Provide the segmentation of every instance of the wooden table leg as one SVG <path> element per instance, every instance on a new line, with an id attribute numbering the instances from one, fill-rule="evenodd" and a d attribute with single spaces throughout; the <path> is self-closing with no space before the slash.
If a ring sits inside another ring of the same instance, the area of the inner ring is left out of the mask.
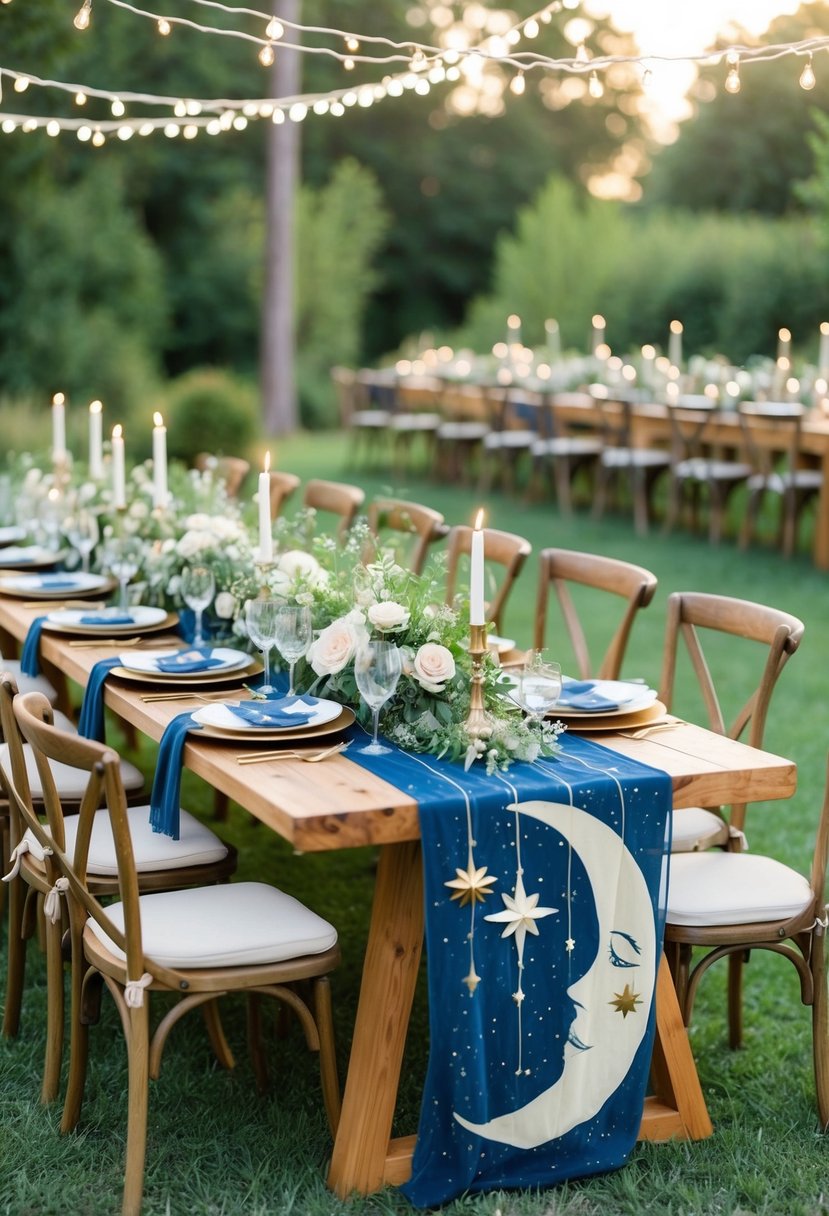
<path id="1" fill-rule="evenodd" d="M 656 992 L 656 1032 L 653 1051 L 652 1076 L 655 1093 L 647 1099 L 638 1139 L 659 1140 L 674 1138 L 702 1139 L 711 1136 L 713 1129 L 702 1092 L 696 1068 L 667 961 L 663 955 L 658 972 Z"/>
<path id="2" fill-rule="evenodd" d="M 823 476 L 823 480 L 817 500 L 815 526 L 813 542 L 813 558 L 816 568 L 822 570 L 829 570 L 829 450 L 821 458 L 821 469 Z"/>
<path id="3" fill-rule="evenodd" d="M 342 1198 L 354 1191 L 365 1194 L 378 1190 L 386 1183 L 401 1181 L 400 1164 L 405 1177 L 414 1137 L 407 1137 L 401 1156 L 400 1147 L 389 1143 L 406 1036 L 421 954 L 423 934 L 423 888 L 420 842 L 383 845 L 379 862 L 358 1008 L 341 1114 L 328 1179 L 329 1186 Z"/>

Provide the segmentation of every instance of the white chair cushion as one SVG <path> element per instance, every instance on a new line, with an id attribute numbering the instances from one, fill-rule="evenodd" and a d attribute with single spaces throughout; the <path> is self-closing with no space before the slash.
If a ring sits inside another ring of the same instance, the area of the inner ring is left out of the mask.
<path id="1" fill-rule="evenodd" d="M 19 660 L 2 659 L 2 670 L 11 674 L 14 678 L 20 693 L 28 693 L 34 691 L 42 693 L 54 705 L 57 700 L 57 693 L 52 684 L 42 675 L 32 677 L 21 674 Z"/>
<path id="2" fill-rule="evenodd" d="M 223 860 L 227 855 L 227 847 L 212 831 L 183 808 L 180 814 L 180 839 L 176 841 L 161 833 L 154 832 L 150 825 L 150 805 L 128 807 L 127 814 L 137 872 L 161 871 L 208 864 Z M 102 808 L 95 814 L 90 841 L 88 860 L 88 873 L 103 876 L 117 876 L 117 865 L 115 848 L 108 812 Z M 73 857 L 80 816 L 70 815 L 64 818 L 66 850 L 69 857 Z M 43 850 L 31 832 L 25 834 L 32 855 L 38 860 L 43 860 Z"/>
<path id="3" fill-rule="evenodd" d="M 58 762 L 51 762 L 51 767 L 59 796 L 66 801 L 78 801 L 83 797 L 90 775 L 83 770 Z M 28 744 L 24 744 L 25 760 L 31 795 L 34 801 L 42 801 L 42 785 L 34 757 Z M 124 788 L 127 793 L 142 789 L 144 782 L 143 776 L 137 768 L 125 760 L 121 760 L 121 774 Z M 0 764 L 6 773 L 10 771 L 8 744 L 3 744 L 0 748 Z"/>
<path id="4" fill-rule="evenodd" d="M 729 837 L 728 826 L 725 821 L 713 812 L 699 807 L 675 809 L 672 819 L 671 851 L 676 853 L 693 852 L 706 849 L 717 843 L 725 844 Z"/>
<path id="5" fill-rule="evenodd" d="M 337 940 L 336 928 L 291 896 L 267 884 L 248 882 L 145 895 L 139 898 L 144 954 L 160 964 L 171 967 L 198 968 L 265 964 L 323 952 L 334 946 Z M 87 923 L 97 938 L 119 959 L 126 958 L 93 919 Z M 106 909 L 117 928 L 123 929 L 123 905 L 116 903 Z"/>
<path id="6" fill-rule="evenodd" d="M 761 855 L 713 851 L 704 853 L 671 855 L 667 923 L 681 926 L 698 927 L 786 920 L 802 913 L 812 903 L 813 895 L 808 879 L 772 858 Z"/>

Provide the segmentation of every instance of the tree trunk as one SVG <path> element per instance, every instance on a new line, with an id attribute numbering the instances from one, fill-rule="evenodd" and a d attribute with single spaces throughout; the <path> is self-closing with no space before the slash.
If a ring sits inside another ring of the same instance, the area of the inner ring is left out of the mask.
<path id="1" fill-rule="evenodd" d="M 281 124 L 268 123 L 266 138 L 266 208 L 265 275 L 261 327 L 260 373 L 265 431 L 269 434 L 285 434 L 296 428 L 298 415 L 294 363 L 294 219 L 295 195 L 299 172 L 299 123 L 286 121 Z M 277 41 L 275 64 L 270 74 L 274 97 L 292 97 L 300 91 L 300 52 L 281 48 Z M 279 19 L 299 21 L 301 0 L 275 0 L 273 12 Z M 298 42 L 299 32 L 286 27 L 284 39 L 291 42 Z"/>

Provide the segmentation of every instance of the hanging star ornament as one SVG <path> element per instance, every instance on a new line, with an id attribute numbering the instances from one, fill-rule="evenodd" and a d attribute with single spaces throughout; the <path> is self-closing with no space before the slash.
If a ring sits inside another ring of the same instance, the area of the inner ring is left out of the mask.
<path id="1" fill-rule="evenodd" d="M 476 988 L 480 982 L 480 976 L 475 972 L 474 962 L 470 965 L 470 970 L 466 977 L 462 981 L 467 987 L 469 991 L 470 997 L 474 996 Z"/>
<path id="2" fill-rule="evenodd" d="M 632 990 L 629 984 L 626 984 L 622 993 L 618 994 L 614 994 L 614 999 L 607 1003 L 615 1007 L 616 1011 L 622 1013 L 624 1019 L 630 1013 L 637 1012 L 636 1006 L 642 1003 L 642 998 Z"/>
<path id="3" fill-rule="evenodd" d="M 536 921 L 555 913 L 559 909 L 538 906 L 539 894 L 526 895 L 521 874 L 516 879 L 515 892 L 513 896 L 503 893 L 504 909 L 496 913 L 488 914 L 484 919 L 488 921 L 504 923 L 505 927 L 501 936 L 505 938 L 514 934 L 520 959 L 523 953 L 523 944 L 527 932 L 536 935 L 540 934 Z"/>
<path id="4" fill-rule="evenodd" d="M 459 901 L 459 906 L 463 907 L 470 904 L 482 903 L 485 898 L 492 893 L 491 886 L 498 881 L 495 875 L 487 875 L 487 867 L 476 868 L 471 861 L 466 870 L 456 869 L 456 878 L 446 881 L 444 885 L 455 890 L 450 899 Z"/>

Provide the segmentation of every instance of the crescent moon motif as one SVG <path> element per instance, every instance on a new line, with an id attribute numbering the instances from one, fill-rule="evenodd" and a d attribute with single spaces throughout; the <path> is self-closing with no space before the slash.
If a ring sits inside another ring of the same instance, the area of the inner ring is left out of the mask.
<path id="1" fill-rule="evenodd" d="M 570 804 L 537 801 L 516 804 L 512 809 L 545 823 L 559 832 L 579 856 L 592 888 L 599 928 L 599 947 L 589 970 L 567 990 L 577 1010 L 564 1051 L 564 1067 L 556 1083 L 524 1106 L 483 1123 L 475 1123 L 454 1111 L 454 1118 L 469 1131 L 487 1139 L 518 1148 L 531 1149 L 559 1137 L 594 1117 L 624 1080 L 646 1032 L 656 979 L 656 933 L 651 900 L 643 873 L 620 836 L 596 817 Z M 637 946 L 636 995 L 642 999 L 632 1017 L 621 1017 L 613 998 L 619 985 L 619 966 L 613 962 L 609 946 L 618 926 L 623 926 L 625 936 Z"/>

